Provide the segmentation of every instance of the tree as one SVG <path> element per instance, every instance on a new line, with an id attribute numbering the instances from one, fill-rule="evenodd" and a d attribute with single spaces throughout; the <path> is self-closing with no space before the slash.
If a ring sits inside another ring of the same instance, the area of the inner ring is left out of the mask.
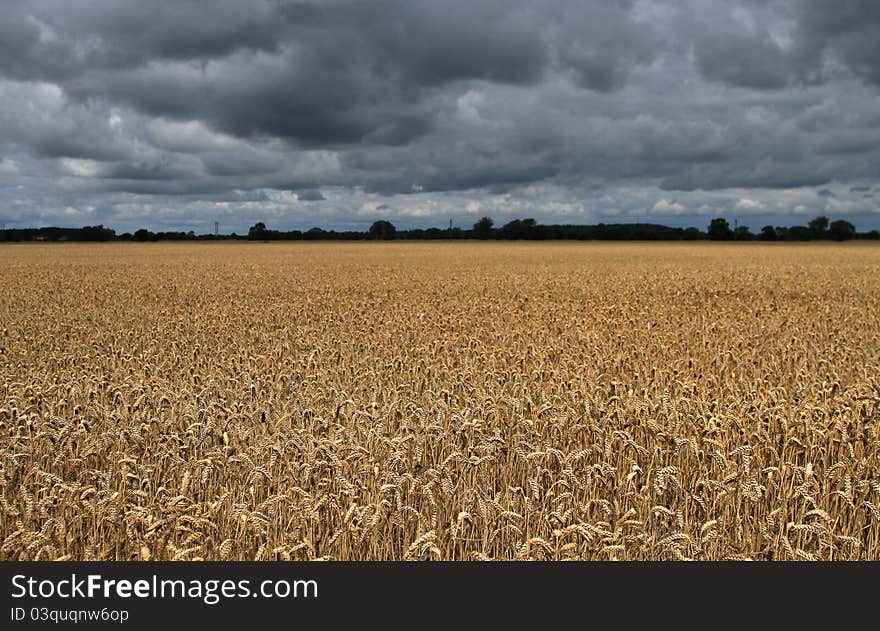
<path id="1" fill-rule="evenodd" d="M 777 240 L 777 236 L 776 231 L 772 225 L 767 225 L 763 227 L 762 226 L 760 236 L 759 234 L 758 239 L 766 241 L 773 241 Z"/>
<path id="2" fill-rule="evenodd" d="M 396 232 L 395 226 L 390 222 L 386 220 L 380 220 L 373 223 L 370 228 L 368 235 L 370 239 L 379 240 L 389 240 L 394 239 Z"/>
<path id="3" fill-rule="evenodd" d="M 82 241 L 109 241 L 115 237 L 115 230 L 106 228 L 101 224 L 94 226 L 85 226 L 81 229 L 80 233 Z"/>
<path id="4" fill-rule="evenodd" d="M 829 222 L 828 218 L 824 216 L 818 216 L 809 222 L 808 227 L 812 237 L 816 239 L 822 239 L 826 237 L 826 232 L 828 228 Z"/>
<path id="5" fill-rule="evenodd" d="M 847 221 L 843 220 L 835 220 L 837 221 L 831 222 L 828 234 L 830 238 L 838 241 L 849 240 L 855 238 L 855 229 L 854 225 Z"/>
<path id="6" fill-rule="evenodd" d="M 327 233 L 321 228 L 316 226 L 311 228 L 302 235 L 305 240 L 322 240 L 327 238 Z"/>
<path id="7" fill-rule="evenodd" d="M 714 240 L 731 240 L 734 235 L 726 219 L 722 218 L 716 218 L 711 220 L 707 231 L 709 239 Z"/>
<path id="8" fill-rule="evenodd" d="M 813 232 L 808 226 L 789 226 L 785 232 L 785 239 L 791 241 L 809 241 L 813 236 Z"/>
<path id="9" fill-rule="evenodd" d="M 494 223 L 490 217 L 487 216 L 483 217 L 473 225 L 473 232 L 475 237 L 479 239 L 489 239 L 492 234 L 492 230 Z"/>
<path id="10" fill-rule="evenodd" d="M 734 238 L 739 241 L 749 241 L 753 239 L 754 235 L 750 231 L 750 229 L 746 226 L 738 226 L 734 232 Z"/>
<path id="11" fill-rule="evenodd" d="M 516 219 L 509 222 L 502 227 L 500 231 L 501 237 L 505 239 L 532 239 L 541 238 L 539 227 L 534 218 L 526 218 L 524 219 Z"/>
<path id="12" fill-rule="evenodd" d="M 156 240 L 155 234 L 146 229 L 142 228 L 136 231 L 132 237 L 132 240 L 141 242 L 150 241 Z"/>
<path id="13" fill-rule="evenodd" d="M 254 240 L 264 240 L 267 238 L 268 234 L 265 224 L 262 222 L 258 222 L 249 228 L 248 235 L 247 239 Z"/>

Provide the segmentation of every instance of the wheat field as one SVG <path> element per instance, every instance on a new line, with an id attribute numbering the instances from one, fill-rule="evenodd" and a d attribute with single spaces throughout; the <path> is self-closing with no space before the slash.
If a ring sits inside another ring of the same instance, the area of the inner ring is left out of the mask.
<path id="1" fill-rule="evenodd" d="M 7 560 L 97 559 L 250 560 L 563 560 L 880 559 L 880 247 L 871 244 L 309 243 L 125 244 L 35 244 L 0 246 L 0 558 Z"/>

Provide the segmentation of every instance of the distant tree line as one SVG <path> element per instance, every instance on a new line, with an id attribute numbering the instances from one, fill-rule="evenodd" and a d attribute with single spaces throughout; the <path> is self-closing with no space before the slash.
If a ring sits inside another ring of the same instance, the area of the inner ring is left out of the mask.
<path id="1" fill-rule="evenodd" d="M 205 234 L 197 235 L 193 232 L 154 232 L 144 229 L 117 235 L 115 231 L 102 225 L 73 228 L 50 227 L 0 230 L 0 241 L 173 241 L 245 239 L 255 241 L 290 240 L 438 240 L 442 239 L 519 240 L 607 240 L 690 241 L 707 239 L 717 241 L 792 241 L 870 239 L 880 240 L 880 231 L 857 233 L 853 224 L 844 220 L 829 221 L 828 217 L 818 216 L 806 226 L 764 226 L 756 235 L 746 226 L 731 227 L 725 218 L 712 219 L 705 232 L 693 227 L 681 228 L 648 223 L 628 223 L 584 225 L 551 224 L 545 225 L 536 222 L 534 218 L 515 219 L 497 228 L 490 217 L 481 217 L 469 230 L 458 227 L 399 230 L 388 220 L 380 220 L 373 223 L 367 231 L 335 231 L 314 227 L 308 230 L 281 231 L 269 229 L 262 221 L 250 227 L 246 235 L 229 234 L 225 235 Z"/>
<path id="2" fill-rule="evenodd" d="M 128 233 L 117 234 L 114 229 L 107 228 L 101 225 L 78 228 L 70 228 L 48 227 L 0 230 L 0 241 L 49 241 L 53 242 L 72 241 L 100 242 L 115 241 L 170 241 L 232 239 L 241 238 L 234 234 L 228 235 L 219 235 L 209 234 L 197 235 L 193 232 L 169 231 L 154 232 L 144 229 L 137 230 L 134 234 Z"/>
<path id="3" fill-rule="evenodd" d="M 114 230 L 105 228 L 102 224 L 97 226 L 87 226 L 80 228 L 66 228 L 50 227 L 19 229 L 5 229 L 0 232 L 0 241 L 109 241 L 117 238 Z"/>
<path id="4" fill-rule="evenodd" d="M 734 240 L 793 241 L 828 240 L 843 241 L 858 238 L 880 239 L 880 234 L 876 230 L 863 234 L 858 234 L 853 224 L 844 220 L 837 220 L 829 223 L 828 217 L 820 216 L 810 221 L 807 226 L 793 226 L 789 227 L 765 225 L 757 235 L 752 234 L 749 228 L 745 226 L 738 226 L 734 229 L 730 228 L 727 220 L 720 218 L 713 219 L 710 223 L 707 232 L 707 237 L 712 240 Z"/>

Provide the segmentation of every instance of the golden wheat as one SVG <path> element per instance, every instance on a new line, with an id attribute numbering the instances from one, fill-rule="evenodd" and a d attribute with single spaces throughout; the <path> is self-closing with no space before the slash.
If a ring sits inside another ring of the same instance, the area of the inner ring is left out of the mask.
<path id="1" fill-rule="evenodd" d="M 880 249 L 870 244 L 772 245 L 646 244 L 260 244 L 192 244 L 10 245 L 0 252 L 0 559 L 258 559 L 267 560 L 368 559 L 805 559 L 880 559 Z"/>

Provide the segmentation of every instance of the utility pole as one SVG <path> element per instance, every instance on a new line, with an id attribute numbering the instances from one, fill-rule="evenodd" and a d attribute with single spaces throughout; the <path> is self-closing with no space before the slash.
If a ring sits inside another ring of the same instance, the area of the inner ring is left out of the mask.
<path id="1" fill-rule="evenodd" d="M 215 237 L 219 235 L 219 223 L 220 222 L 216 221 L 214 223 L 214 233 Z"/>

